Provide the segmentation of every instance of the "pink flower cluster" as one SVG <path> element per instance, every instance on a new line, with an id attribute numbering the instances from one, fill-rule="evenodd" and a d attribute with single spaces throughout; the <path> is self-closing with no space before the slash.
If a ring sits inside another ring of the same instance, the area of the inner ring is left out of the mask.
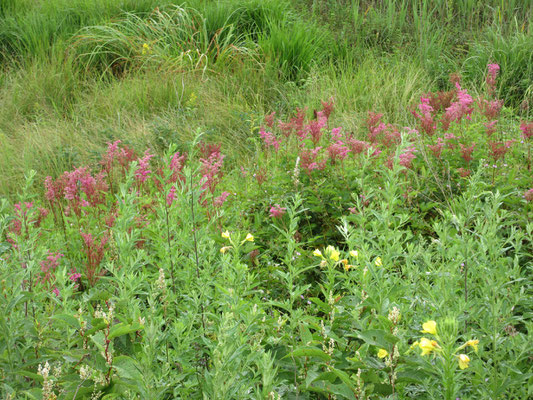
<path id="1" fill-rule="evenodd" d="M 488 87 L 489 94 L 492 95 L 495 93 L 496 80 L 500 70 L 500 66 L 498 64 L 492 63 L 493 64 L 488 64 L 488 72 L 486 78 L 486 83 Z"/>
<path id="2" fill-rule="evenodd" d="M 149 162 L 150 164 L 150 159 L 154 157 L 154 155 L 150 153 L 150 149 L 146 150 L 143 157 L 138 159 L 138 166 L 136 171 L 135 174 L 136 179 L 139 184 L 141 184 L 145 182 L 151 172 Z"/>
<path id="3" fill-rule="evenodd" d="M 286 208 L 284 207 L 280 207 L 279 204 L 275 204 L 273 207 L 272 205 L 269 211 L 269 214 L 271 218 L 279 219 L 280 218 L 286 213 Z"/>
<path id="4" fill-rule="evenodd" d="M 464 88 L 463 90 L 459 84 L 460 83 L 456 83 L 457 93 L 457 101 L 453 102 L 446 110 L 444 117 L 443 125 L 446 131 L 450 123 L 454 121 L 459 123 L 463 117 L 470 120 L 470 115 L 473 110 L 472 104 L 474 103 L 472 98 Z"/>
<path id="5" fill-rule="evenodd" d="M 430 99 L 427 97 L 421 97 L 420 102 L 418 106 L 420 113 L 414 112 L 413 111 L 413 115 L 419 120 L 419 124 L 422 131 L 430 136 L 432 136 L 435 132 L 437 127 L 432 114 L 433 114 L 434 110 L 430 103 Z"/>
<path id="6" fill-rule="evenodd" d="M 271 146 L 277 151 L 278 151 L 281 143 L 281 140 L 276 138 L 276 137 L 272 132 L 268 132 L 263 129 L 265 128 L 261 128 L 260 132 L 260 136 L 264 142 L 267 146 Z"/>
<path id="7" fill-rule="evenodd" d="M 106 179 L 106 173 L 103 171 L 93 176 L 87 167 L 80 167 L 72 171 L 67 171 L 55 181 L 49 176 L 46 177 L 44 183 L 46 191 L 45 195 L 48 201 L 53 205 L 62 199 L 66 199 L 69 205 L 66 211 L 67 213 L 72 209 L 78 216 L 80 212 L 80 207 L 88 207 L 103 203 L 105 199 L 105 195 L 108 189 L 108 185 Z"/>

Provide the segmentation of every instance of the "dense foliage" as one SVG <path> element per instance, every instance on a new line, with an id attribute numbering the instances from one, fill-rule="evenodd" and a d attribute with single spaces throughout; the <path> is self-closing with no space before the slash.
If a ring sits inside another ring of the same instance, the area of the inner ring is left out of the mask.
<path id="1" fill-rule="evenodd" d="M 0 382 L 3 398 L 54 399 L 144 399 L 415 398 L 419 399 L 526 398 L 533 394 L 531 301 L 533 185 L 531 170 L 532 122 L 515 120 L 494 93 L 500 66 L 490 63 L 481 97 L 472 97 L 455 75 L 448 91 L 425 94 L 411 111 L 417 124 L 408 128 L 385 122 L 385 115 L 368 111 L 366 122 L 350 130 L 335 123 L 335 98 L 323 102 L 320 110 L 297 109 L 292 115 L 267 114 L 251 138 L 255 163 L 227 162 L 219 143 L 207 142 L 202 131 L 190 143 L 171 144 L 163 157 L 154 155 L 150 149 L 140 153 L 118 140 L 110 143 L 97 164 L 81 166 L 36 184 L 33 170 L 26 174 L 26 185 L 13 204 L 3 199 L 0 210 L 0 308 Z"/>

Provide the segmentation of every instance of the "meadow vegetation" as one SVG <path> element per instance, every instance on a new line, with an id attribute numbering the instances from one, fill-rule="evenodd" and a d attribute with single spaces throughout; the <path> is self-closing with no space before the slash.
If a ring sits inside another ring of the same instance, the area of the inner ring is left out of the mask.
<path id="1" fill-rule="evenodd" d="M 142 0 L 1 0 L 0 19 L 0 277 L 0 395 L 2 399 L 451 399 L 524 399 L 533 396 L 532 344 L 533 190 L 532 158 L 533 134 L 533 58 L 532 5 L 529 1 L 301 0 L 188 1 Z"/>

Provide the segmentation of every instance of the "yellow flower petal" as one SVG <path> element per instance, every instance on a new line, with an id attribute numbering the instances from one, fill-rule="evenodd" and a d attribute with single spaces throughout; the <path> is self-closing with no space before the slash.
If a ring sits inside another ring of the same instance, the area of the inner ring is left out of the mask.
<path id="1" fill-rule="evenodd" d="M 423 330 L 420 331 L 423 333 L 428 333 L 433 335 L 437 335 L 436 322 L 432 320 L 429 320 L 422 325 Z"/>
<path id="2" fill-rule="evenodd" d="M 340 252 L 332 246 L 330 244 L 326 249 L 326 254 L 328 254 L 330 259 L 334 260 L 335 261 L 339 261 L 340 256 Z"/>
<path id="3" fill-rule="evenodd" d="M 319 249 L 315 249 L 313 252 L 313 255 L 317 257 L 323 257 L 323 256 L 320 250 Z"/>
<path id="4" fill-rule="evenodd" d="M 377 257 L 375 260 L 375 264 L 377 267 L 381 267 L 383 265 L 382 260 L 380 257 Z"/>
<path id="5" fill-rule="evenodd" d="M 434 340 L 430 340 L 426 338 L 422 338 L 419 343 L 418 345 L 422 352 L 421 354 L 422 356 L 431 354 L 435 349 L 439 347 L 438 343 Z"/>
<path id="6" fill-rule="evenodd" d="M 388 354 L 387 350 L 383 349 L 379 349 L 378 353 L 377 354 L 378 357 L 381 358 L 385 358 L 389 353 Z"/>
<path id="7" fill-rule="evenodd" d="M 244 240 L 245 241 L 254 242 L 254 236 L 250 233 L 249 232 Z"/>
<path id="8" fill-rule="evenodd" d="M 459 365 L 460 369 L 464 370 L 464 369 L 468 368 L 470 360 L 470 358 L 465 354 L 460 354 L 458 357 Z"/>
<path id="9" fill-rule="evenodd" d="M 479 340 L 475 339 L 474 339 L 466 342 L 465 346 L 469 346 L 473 347 L 475 352 L 477 353 L 478 349 Z"/>
<path id="10" fill-rule="evenodd" d="M 350 256 L 351 256 L 355 258 L 359 257 L 358 256 L 358 251 L 356 250 L 352 250 L 349 252 Z"/>
<path id="11" fill-rule="evenodd" d="M 222 235 L 222 238 L 228 239 L 230 238 L 230 234 L 228 230 L 224 231 L 226 232 L 222 232 L 221 237 Z"/>

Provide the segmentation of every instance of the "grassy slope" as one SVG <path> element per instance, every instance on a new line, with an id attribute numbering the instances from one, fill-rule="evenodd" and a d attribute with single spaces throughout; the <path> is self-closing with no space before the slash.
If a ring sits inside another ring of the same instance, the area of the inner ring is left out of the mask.
<path id="1" fill-rule="evenodd" d="M 361 117 L 369 108 L 384 112 L 389 121 L 408 123 L 410 116 L 406 109 L 424 89 L 446 87 L 446 75 L 458 69 L 471 81 L 481 81 L 487 61 L 494 59 L 502 64 L 502 97 L 517 108 L 524 99 L 531 101 L 531 89 L 533 36 L 526 21 L 531 9 L 522 2 L 508 2 L 502 10 L 497 0 L 481 6 L 475 2 L 451 2 L 445 13 L 437 6 L 414 7 L 411 1 L 368 2 L 364 1 L 294 2 L 290 7 L 282 0 L 234 2 L 186 1 L 181 12 L 163 0 L 77 1 L 56 0 L 42 3 L 3 0 L 0 30 L 3 72 L 0 82 L 0 140 L 4 145 L 0 150 L 0 193 L 13 193 L 20 184 L 24 171 L 30 168 L 37 170 L 40 178 L 91 160 L 107 141 L 119 138 L 140 148 L 164 149 L 168 143 L 187 141 L 198 128 L 207 131 L 214 140 L 229 144 L 235 157 L 246 155 L 246 138 L 254 132 L 262 116 L 272 110 L 291 110 L 298 106 L 317 107 L 322 99 L 336 97 L 338 121 L 355 129 Z"/>

